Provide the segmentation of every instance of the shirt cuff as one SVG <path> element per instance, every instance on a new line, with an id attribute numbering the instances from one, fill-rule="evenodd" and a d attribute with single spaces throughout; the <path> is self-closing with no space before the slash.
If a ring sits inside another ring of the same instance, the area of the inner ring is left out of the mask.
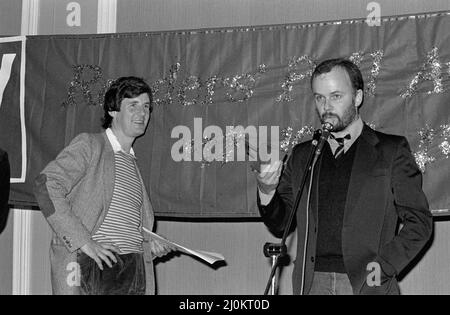
<path id="1" fill-rule="evenodd" d="M 269 204 L 275 194 L 275 191 L 269 194 L 266 194 L 262 192 L 261 191 L 258 187 L 259 198 L 260 196 L 260 202 L 262 206 L 265 206 Z"/>

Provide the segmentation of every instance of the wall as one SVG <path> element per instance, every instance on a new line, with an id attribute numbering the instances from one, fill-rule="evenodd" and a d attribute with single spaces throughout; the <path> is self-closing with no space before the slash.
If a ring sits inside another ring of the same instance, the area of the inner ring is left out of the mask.
<path id="1" fill-rule="evenodd" d="M 12 213 L 9 214 L 7 226 L 0 236 L 0 295 L 8 295 L 12 293 L 12 288 L 13 262 L 12 258 L 13 246 L 13 217 Z"/>
<path id="2" fill-rule="evenodd" d="M 0 36 L 20 35 L 21 27 L 21 18 L 22 2 L 15 0 L 2 0 L 0 4 Z"/>
<path id="3" fill-rule="evenodd" d="M 38 34 L 52 34 L 56 33 L 67 34 L 71 34 L 96 33 L 97 29 L 97 13 L 98 8 L 97 1 L 87 0 L 69 1 L 71 0 L 43 0 L 40 6 L 40 14 L 39 19 L 43 22 L 39 23 Z M 79 8 L 82 14 L 78 20 L 76 14 L 71 14 L 72 12 L 76 13 Z M 68 19 L 70 22 L 66 23 Z"/>
<path id="4" fill-rule="evenodd" d="M 158 224 L 158 232 L 189 247 L 220 252 L 226 256 L 226 265 L 213 268 L 184 255 L 173 257 L 169 260 L 160 262 L 156 266 L 159 294 L 262 294 L 270 269 L 270 261 L 262 255 L 262 246 L 267 241 L 276 241 L 261 222 L 186 222 L 162 220 Z M 254 25 L 293 23 L 363 17 L 367 16 L 366 4 L 371 1 L 351 0 L 330 1 L 326 0 L 226 0 L 154 0 L 150 1 L 138 0 L 117 0 L 117 32 L 151 31 Z M 417 265 L 400 283 L 404 294 L 450 294 L 450 275 L 447 271 L 450 258 L 449 244 L 450 234 L 450 222 L 440 221 L 435 224 L 435 237 L 431 248 Z M 97 8 L 96 1 L 76 1 L 90 8 L 87 13 L 82 15 L 80 27 L 67 27 L 63 22 L 68 12 L 65 5 L 74 1 L 41 0 L 39 8 L 41 18 L 38 27 L 38 34 L 74 33 L 96 33 L 98 28 L 92 8 Z M 50 235 L 49 228 L 39 213 L 35 212 L 31 215 L 32 227 L 30 294 L 50 294 L 48 251 Z M 450 2 L 446 0 L 435 0 L 431 1 L 413 0 L 389 1 L 379 1 L 383 15 L 389 15 L 450 10 Z M 8 228 L 10 233 L 1 234 L 0 249 L 2 253 L 0 257 L 0 292 L 11 292 L 10 286 L 3 283 L 4 276 L 11 267 L 11 240 L 12 228 L 10 223 Z M 280 294 L 287 294 L 291 293 L 290 276 L 292 269 L 292 263 L 281 275 Z M 12 24 L 0 23 L 0 34 L 19 34 Z M 0 4 L 0 12 L 13 9 L 2 0 Z M 295 239 L 291 239 L 289 248 L 295 248 Z M 3 18 L 4 13 L 0 13 L 0 22 Z M 5 264 L 6 271 L 1 273 Z M 296 256 L 291 254 L 292 260 Z"/>
<path id="5" fill-rule="evenodd" d="M 150 1 L 142 0 L 118 0 L 118 19 L 117 28 L 118 32 L 153 31 L 239 26 L 311 22 L 366 17 L 369 12 L 365 9 L 370 1 L 350 0 L 226 0 L 155 0 Z M 422 12 L 429 12 L 450 9 L 450 2 L 446 0 L 434 0 L 430 1 L 416 0 L 383 0 L 378 2 L 381 7 L 381 14 L 385 16 Z"/>
<path id="6" fill-rule="evenodd" d="M 175 257 L 168 262 L 156 266 L 160 294 L 261 294 L 264 290 L 270 271 L 270 261 L 262 255 L 262 247 L 265 242 L 280 241 L 272 238 L 261 223 L 196 223 L 160 222 L 158 232 L 195 248 L 215 250 L 224 254 L 227 259 L 228 265 L 217 270 L 201 264 L 185 256 Z M 450 222 L 443 220 L 436 220 L 435 225 L 434 239 L 425 255 L 403 279 L 400 283 L 402 294 L 426 295 L 433 294 L 450 294 L 450 275 L 449 271 L 450 251 Z M 280 279 L 280 294 L 291 294 L 291 284 L 292 264 L 283 269 Z M 295 239 L 289 239 L 288 248 L 291 259 L 294 260 Z"/>

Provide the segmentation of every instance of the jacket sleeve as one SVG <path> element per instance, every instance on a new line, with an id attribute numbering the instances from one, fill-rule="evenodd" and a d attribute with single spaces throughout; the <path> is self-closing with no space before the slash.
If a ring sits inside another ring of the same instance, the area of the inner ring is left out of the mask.
<path id="1" fill-rule="evenodd" d="M 8 204 L 10 187 L 10 167 L 7 153 L 6 152 L 0 156 L 0 234 L 6 226 L 7 221 L 9 212 L 9 208 Z"/>
<path id="2" fill-rule="evenodd" d="M 422 189 L 422 175 L 411 153 L 407 140 L 403 137 L 393 161 L 391 184 L 397 214 L 403 225 L 400 231 L 396 237 L 381 248 L 378 260 L 384 272 L 390 276 L 400 273 L 413 258 L 417 255 L 427 242 L 432 234 L 433 226 L 432 216 L 428 204 L 426 197 Z"/>
<path id="3" fill-rule="evenodd" d="M 281 237 L 285 230 L 294 201 L 294 197 L 292 183 L 292 175 L 294 167 L 294 158 L 297 154 L 299 146 L 298 146 L 293 149 L 293 151 L 291 155 L 283 169 L 281 177 L 274 196 L 268 204 L 264 206 L 260 203 L 259 193 L 257 193 L 257 203 L 262 218 L 265 224 L 276 237 Z M 295 229 L 296 221 L 294 217 L 293 225 L 291 231 Z"/>
<path id="4" fill-rule="evenodd" d="M 68 196 L 72 190 L 82 179 L 85 175 L 90 164 L 91 155 L 91 151 L 88 134 L 82 134 L 78 136 L 58 155 L 54 161 L 50 162 L 36 179 L 34 193 L 41 210 L 47 221 L 58 237 L 62 240 L 69 251 L 73 252 L 87 243 L 91 238 L 90 233 L 83 224 L 80 218 L 73 213 Z"/>

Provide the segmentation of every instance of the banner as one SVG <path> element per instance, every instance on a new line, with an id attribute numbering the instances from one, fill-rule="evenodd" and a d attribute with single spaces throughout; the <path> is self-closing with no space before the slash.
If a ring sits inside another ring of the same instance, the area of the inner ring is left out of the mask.
<path id="1" fill-rule="evenodd" d="M 0 38 L 0 147 L 8 152 L 11 166 L 11 183 L 25 183 L 26 173 L 27 152 L 26 148 L 25 117 L 24 109 L 25 81 L 25 37 L 12 37 L 8 38 Z"/>
<path id="2" fill-rule="evenodd" d="M 6 82 L 0 113 L 0 146 L 9 152 L 14 176 L 21 179 L 22 166 L 26 165 L 26 180 L 12 184 L 11 204 L 35 206 L 32 188 L 34 177 L 80 132 L 101 132 L 102 96 L 112 79 L 130 75 L 144 77 L 153 87 L 155 108 L 146 134 L 135 142 L 135 148 L 141 170 L 157 215 L 173 217 L 257 217 L 255 177 L 251 169 L 253 157 L 246 155 L 244 149 L 249 144 L 255 146 L 261 155 L 283 158 L 296 143 L 310 139 L 312 133 L 318 126 L 309 80 L 315 65 L 327 58 L 346 57 L 359 65 L 363 73 L 366 87 L 364 103 L 361 109 L 362 118 L 376 130 L 406 136 L 424 176 L 424 188 L 435 214 L 450 209 L 450 195 L 447 188 L 450 182 L 450 47 L 450 12 L 383 18 L 377 27 L 361 19 L 309 24 L 299 24 L 170 32 L 84 35 L 29 36 L 23 41 L 0 43 L 0 57 L 8 61 L 2 65 L 2 83 Z M 22 125 L 20 107 L 20 69 L 25 63 L 24 129 Z M 9 80 L 4 82 L 4 76 L 8 76 L 11 54 L 15 54 Z M 20 48 L 26 45 L 25 61 L 21 62 Z M 279 141 L 279 152 L 273 144 Z M 21 137 L 26 128 L 26 138 Z"/>

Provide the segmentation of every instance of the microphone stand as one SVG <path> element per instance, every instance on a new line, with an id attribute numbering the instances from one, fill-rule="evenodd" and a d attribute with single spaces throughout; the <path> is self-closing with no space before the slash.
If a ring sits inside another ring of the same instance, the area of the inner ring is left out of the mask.
<path id="1" fill-rule="evenodd" d="M 265 243 L 263 251 L 266 257 L 271 257 L 272 261 L 272 267 L 269 278 L 263 295 L 268 295 L 269 290 L 272 286 L 271 295 L 275 295 L 276 291 L 276 272 L 279 265 L 280 258 L 287 254 L 286 240 L 292 225 L 293 219 L 301 199 L 301 198 L 306 181 L 321 153 L 324 143 L 329 138 L 329 133 L 333 126 L 329 123 L 324 125 L 324 133 L 321 129 L 316 130 L 313 139 L 311 148 L 299 188 L 297 192 L 295 201 L 290 213 L 289 218 L 282 237 L 281 243 Z M 316 140 L 320 137 L 320 141 Z"/>

